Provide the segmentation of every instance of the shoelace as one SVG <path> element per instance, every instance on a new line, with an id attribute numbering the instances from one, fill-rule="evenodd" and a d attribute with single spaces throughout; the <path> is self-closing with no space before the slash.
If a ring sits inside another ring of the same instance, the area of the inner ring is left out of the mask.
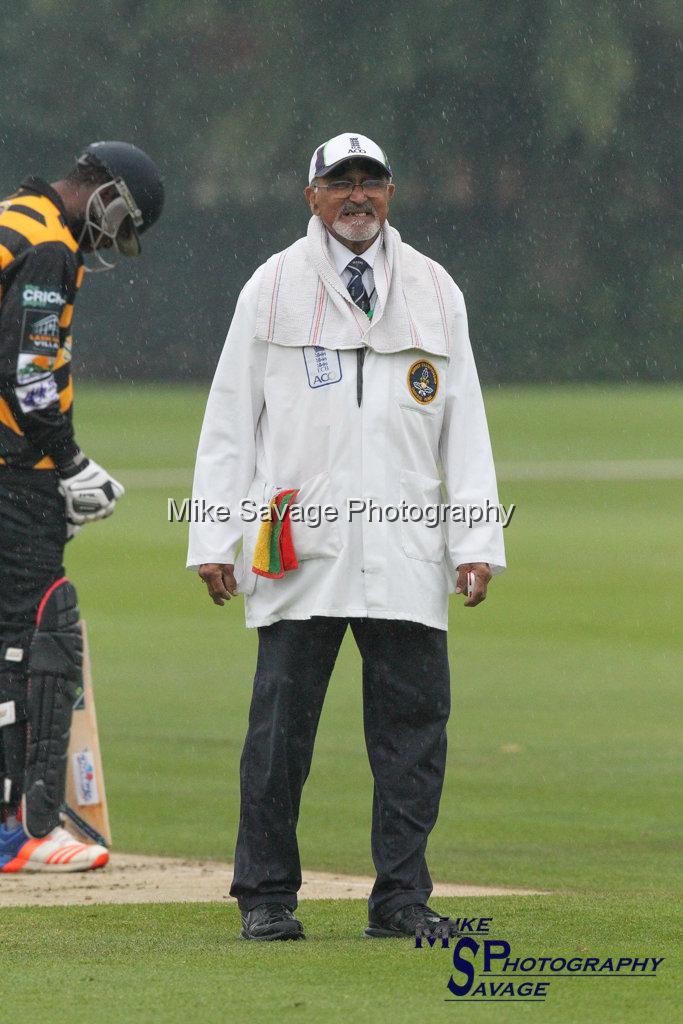
<path id="1" fill-rule="evenodd" d="M 280 904 L 265 904 L 265 910 L 266 924 L 275 923 L 283 918 L 283 916 L 289 919 L 293 917 L 291 910 L 285 906 Z"/>
<path id="2" fill-rule="evenodd" d="M 405 922 L 411 927 L 417 927 L 423 925 L 426 918 L 432 924 L 448 920 L 439 915 L 425 904 L 412 904 L 400 909 Z"/>

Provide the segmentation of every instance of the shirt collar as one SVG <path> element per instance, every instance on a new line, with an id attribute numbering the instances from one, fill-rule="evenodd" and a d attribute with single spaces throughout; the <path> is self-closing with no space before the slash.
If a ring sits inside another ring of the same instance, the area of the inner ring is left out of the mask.
<path id="1" fill-rule="evenodd" d="M 329 248 L 329 252 L 332 262 L 340 276 L 346 268 L 355 255 L 352 251 L 327 231 L 327 237 Z M 376 239 L 368 249 L 361 254 L 361 258 L 366 261 L 370 268 L 373 268 L 379 250 L 383 243 L 383 234 L 381 230 Z"/>
<path id="2" fill-rule="evenodd" d="M 22 181 L 20 187 L 20 192 L 27 192 L 44 196 L 49 199 L 58 210 L 66 223 L 66 210 L 63 201 L 61 197 L 52 186 L 41 178 L 36 176 L 29 176 Z"/>

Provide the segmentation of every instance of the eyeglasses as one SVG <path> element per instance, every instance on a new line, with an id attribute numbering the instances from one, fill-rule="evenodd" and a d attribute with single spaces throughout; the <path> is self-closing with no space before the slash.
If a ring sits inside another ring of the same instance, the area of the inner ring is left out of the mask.
<path id="1" fill-rule="evenodd" d="M 379 198 L 382 194 L 386 192 L 389 182 L 385 180 L 377 179 L 367 179 L 360 182 L 354 182 L 347 180 L 336 180 L 327 185 L 317 184 L 313 185 L 315 189 L 324 189 L 330 192 L 331 195 L 338 198 L 348 198 L 358 185 L 368 198 Z"/>

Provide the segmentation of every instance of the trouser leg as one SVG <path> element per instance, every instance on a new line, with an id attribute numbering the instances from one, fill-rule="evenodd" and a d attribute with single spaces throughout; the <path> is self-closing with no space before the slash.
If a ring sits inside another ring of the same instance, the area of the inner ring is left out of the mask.
<path id="1" fill-rule="evenodd" d="M 377 877 L 369 902 L 371 912 L 379 908 L 386 915 L 407 904 L 427 901 L 433 888 L 425 857 L 428 838 L 437 818 L 446 762 L 446 726 L 450 709 L 450 683 L 446 632 L 412 622 L 371 619 L 351 619 L 351 626 L 363 660 L 364 725 L 367 748 L 374 780 L 372 828 L 372 851 Z"/>
<path id="2" fill-rule="evenodd" d="M 264 902 L 281 902 L 294 910 L 301 881 L 301 870 L 296 833 L 302 789 L 309 772 L 317 728 L 327 687 L 347 624 L 347 619 L 320 617 L 302 621 L 281 621 L 259 629 L 259 651 L 247 732 L 240 768 L 241 804 L 233 883 L 230 891 L 244 912 Z"/>
<path id="3" fill-rule="evenodd" d="M 0 814 L 2 818 L 16 813 L 20 804 L 24 782 L 28 693 L 29 652 L 40 601 L 52 583 L 64 575 L 63 556 L 66 534 L 63 497 L 59 494 L 57 476 L 51 471 L 16 470 L 0 468 L 0 635 Z"/>

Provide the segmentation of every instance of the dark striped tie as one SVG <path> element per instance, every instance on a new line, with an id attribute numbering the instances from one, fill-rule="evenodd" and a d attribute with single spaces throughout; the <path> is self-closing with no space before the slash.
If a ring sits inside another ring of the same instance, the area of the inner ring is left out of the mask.
<path id="1" fill-rule="evenodd" d="M 346 269 L 352 274 L 351 278 L 347 285 L 347 289 L 354 303 L 367 314 L 370 312 L 370 299 L 363 284 L 362 275 L 369 268 L 369 264 L 359 256 L 349 262 Z M 363 386 L 363 365 L 365 353 L 365 347 L 357 349 L 357 401 L 359 408 L 362 402 Z"/>

